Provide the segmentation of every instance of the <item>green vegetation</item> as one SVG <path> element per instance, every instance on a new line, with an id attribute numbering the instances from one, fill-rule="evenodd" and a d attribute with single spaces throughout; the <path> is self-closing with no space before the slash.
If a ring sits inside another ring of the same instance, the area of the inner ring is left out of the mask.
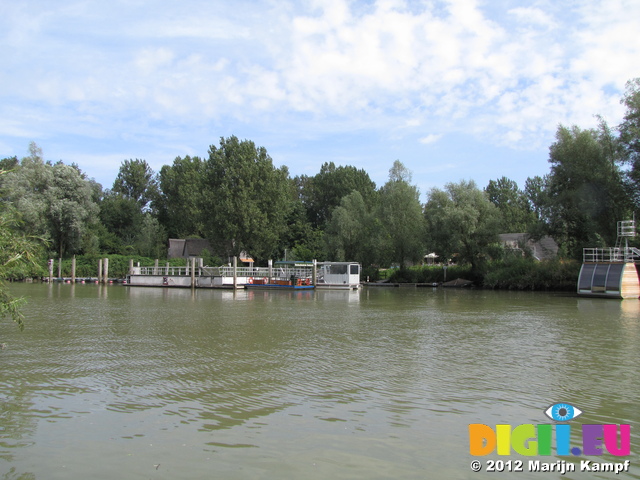
<path id="1" fill-rule="evenodd" d="M 45 161 L 41 148 L 31 142 L 28 157 L 0 159 L 0 196 L 2 200 L 0 231 L 0 279 L 45 275 L 46 259 L 64 257 L 63 274 L 69 276 L 71 257 L 77 255 L 77 276 L 96 276 L 98 258 L 110 256 L 110 276 L 124 276 L 130 257 L 146 265 L 166 258 L 168 238 L 207 238 L 213 249 L 206 252 L 207 262 L 220 262 L 246 251 L 262 265 L 270 258 L 296 260 L 354 260 L 363 263 L 364 275 L 375 281 L 388 275 L 392 281 L 431 283 L 445 280 L 442 266 L 419 267 L 425 254 L 435 252 L 440 262 L 450 263 L 446 278 L 464 277 L 488 288 L 547 289 L 574 286 L 582 248 L 614 244 L 617 221 L 631 218 L 640 208 L 640 78 L 629 81 L 622 102 L 627 110 L 622 124 L 614 128 L 601 119 L 596 129 L 560 125 L 549 151 L 549 174 L 528 179 L 522 189 L 506 176 L 489 182 L 485 190 L 466 180 L 431 189 L 423 205 L 409 171 L 397 159 L 390 168 L 388 181 L 378 189 L 365 170 L 325 162 L 316 175 L 290 177 L 286 166 L 276 167 L 264 147 L 231 136 L 210 147 L 207 158 L 179 157 L 155 174 L 144 159 L 124 160 L 111 187 L 104 189 L 74 165 Z M 550 235 L 560 246 L 560 259 L 538 263 L 531 258 L 505 255 L 497 234 L 526 232 L 534 238 Z M 19 320 L 16 304 L 9 296 L 0 298 L 1 313 Z"/>

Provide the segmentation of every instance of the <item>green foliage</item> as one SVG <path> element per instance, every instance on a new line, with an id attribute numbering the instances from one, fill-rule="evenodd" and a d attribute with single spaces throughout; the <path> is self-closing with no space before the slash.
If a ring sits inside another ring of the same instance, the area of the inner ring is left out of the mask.
<path id="1" fill-rule="evenodd" d="M 204 229 L 207 237 L 218 249 L 221 254 L 239 256 L 242 251 L 248 252 L 257 259 L 267 259 L 277 251 L 287 227 L 285 221 L 290 209 L 290 186 L 287 167 L 275 168 L 265 148 L 256 146 L 253 142 L 247 140 L 241 141 L 234 136 L 227 139 L 221 138 L 219 147 L 211 145 L 208 159 L 205 166 L 203 203 L 206 214 L 204 218 Z"/>
<path id="2" fill-rule="evenodd" d="M 314 227 L 323 228 L 330 219 L 333 209 L 337 207 L 345 196 L 355 191 L 359 192 L 367 206 L 371 207 L 375 198 L 375 184 L 364 170 L 351 166 L 337 166 L 332 162 L 327 162 L 322 165 L 318 174 L 310 178 L 306 177 L 296 179 L 301 187 L 301 199 L 308 213 L 308 217 Z"/>
<path id="3" fill-rule="evenodd" d="M 572 258 L 581 258 L 583 247 L 596 247 L 614 244 L 617 231 L 616 226 L 617 221 L 627 218 L 630 212 L 628 198 L 625 194 L 621 172 L 611 155 L 611 149 L 608 136 L 593 130 L 583 130 L 576 126 L 570 128 L 559 126 L 556 136 L 556 141 L 550 148 L 551 171 L 547 189 L 547 206 L 549 213 L 548 231 Z"/>
<path id="4" fill-rule="evenodd" d="M 161 168 L 159 175 L 159 185 L 161 191 L 158 202 L 158 217 L 169 238 L 187 238 L 193 236 L 202 237 L 204 233 L 204 218 L 203 213 L 204 191 L 204 172 L 205 164 L 200 158 L 187 156 L 183 158 L 177 157 L 171 166 L 166 165 Z"/>
<path id="5" fill-rule="evenodd" d="M 76 278 L 96 278 L 99 270 L 99 262 L 104 258 L 109 258 L 109 271 L 108 273 L 110 278 L 125 278 L 129 270 L 129 261 L 133 260 L 136 266 L 138 262 L 142 266 L 154 266 L 155 262 L 155 258 L 136 255 L 80 255 L 76 257 Z M 63 277 L 70 277 L 72 272 L 72 259 L 63 259 L 61 272 Z M 186 260 L 182 258 L 177 259 L 161 260 L 159 265 L 164 266 L 168 261 L 170 266 L 186 266 Z M 57 275 L 57 266 L 53 274 Z"/>
<path id="6" fill-rule="evenodd" d="M 442 265 L 431 265 L 427 266 L 416 266 L 408 268 L 402 268 L 390 270 L 389 279 L 390 283 L 441 283 L 459 278 L 467 279 L 472 281 L 477 280 L 472 270 L 470 265 L 451 265 L 447 266 L 446 273 Z"/>
<path id="7" fill-rule="evenodd" d="M 31 148 L 32 155 L 23 159 L 18 167 L 6 175 L 3 184 L 3 192 L 5 197 L 21 214 L 23 222 L 20 229 L 26 234 L 50 239 L 52 248 L 59 256 L 79 251 L 82 245 L 83 238 L 97 216 L 98 208 L 94 201 L 94 186 L 88 182 L 77 168 L 59 162 L 54 165 L 44 162 L 38 147 L 32 143 Z"/>
<path id="8" fill-rule="evenodd" d="M 519 189 L 517 183 L 505 177 L 502 177 L 496 181 L 491 180 L 485 190 L 490 201 L 498 208 L 501 217 L 500 224 L 500 233 L 523 233 L 529 231 L 535 222 L 535 216 L 525 193 Z"/>
<path id="9" fill-rule="evenodd" d="M 481 268 L 482 263 L 490 259 L 498 241 L 498 235 L 500 228 L 500 214 L 496 206 L 490 202 L 485 193 L 477 188 L 475 182 L 462 181 L 458 183 L 450 183 L 446 185 L 444 191 L 436 188 L 431 189 L 424 213 L 427 224 L 427 240 L 430 250 L 438 254 L 441 259 L 452 259 L 455 255 L 458 263 L 469 263 L 474 271 Z"/>
<path id="10" fill-rule="evenodd" d="M 575 291 L 581 263 L 571 260 L 565 261 L 558 259 L 539 262 L 530 258 L 509 256 L 504 259 L 490 264 L 484 276 L 483 286 L 487 288 L 521 290 L 554 290 Z"/>
<path id="11" fill-rule="evenodd" d="M 156 176 L 152 169 L 145 160 L 136 159 L 134 160 L 126 160 L 122 162 L 117 176 L 114 182 L 112 190 L 116 193 L 135 202 L 141 211 L 146 210 L 151 202 L 157 200 L 158 194 L 158 188 Z"/>
<path id="12" fill-rule="evenodd" d="M 4 281 L 9 278 L 23 278 L 39 271 L 36 258 L 41 251 L 42 242 L 36 238 L 28 236 L 20 232 L 19 228 L 20 224 L 16 212 L 4 203 L 0 208 L 0 319 L 9 315 L 22 329 L 24 325 L 23 316 L 19 309 L 24 303 L 23 299 L 13 297 L 7 290 Z M 4 171 L 0 171 L 0 176 L 4 175 Z"/>
<path id="13" fill-rule="evenodd" d="M 629 169 L 625 172 L 627 192 L 633 201 L 636 209 L 640 209 L 640 78 L 636 78 L 627 82 L 626 86 L 625 95 L 621 101 L 627 108 L 623 121 L 619 127 L 620 135 L 620 144 L 624 154 L 623 159 Z"/>
<path id="14" fill-rule="evenodd" d="M 325 237 L 327 244 L 328 257 L 336 261 L 357 261 L 365 265 L 375 262 L 376 241 L 372 241 L 376 232 L 374 228 L 374 218 L 372 213 L 366 205 L 362 196 L 359 191 L 355 190 L 343 198 L 339 206 L 333 210 L 331 218 L 326 228 Z"/>
<path id="15" fill-rule="evenodd" d="M 422 212 L 422 206 L 419 200 L 419 191 L 417 187 L 410 184 L 411 174 L 400 161 L 396 160 L 389 173 L 389 180 L 382 188 L 379 194 L 379 204 L 377 214 L 378 224 L 381 235 L 377 240 L 383 252 L 379 257 L 383 263 L 397 263 L 403 266 L 408 262 L 416 262 L 421 260 L 424 254 L 424 232 L 425 224 Z"/>
<path id="16" fill-rule="evenodd" d="M 209 250 L 205 248 L 201 251 L 201 256 L 203 260 L 203 264 L 210 267 L 222 265 L 224 263 L 222 259 L 217 256 L 212 254 Z M 176 259 L 171 259 L 174 260 Z"/>

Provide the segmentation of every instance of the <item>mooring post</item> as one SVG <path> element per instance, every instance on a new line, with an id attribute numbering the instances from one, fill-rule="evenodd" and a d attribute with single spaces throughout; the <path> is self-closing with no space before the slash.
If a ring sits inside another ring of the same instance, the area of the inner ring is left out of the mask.
<path id="1" fill-rule="evenodd" d="M 71 271 L 71 280 L 72 284 L 75 284 L 76 278 L 76 258 L 75 254 L 72 258 Z"/>
<path id="2" fill-rule="evenodd" d="M 274 260 L 270 259 L 268 261 L 268 284 L 270 284 L 272 283 L 273 271 L 273 261 Z"/>
<path id="3" fill-rule="evenodd" d="M 103 279 L 103 259 L 100 259 L 98 265 L 98 282 L 101 283 L 102 283 Z"/>
<path id="4" fill-rule="evenodd" d="M 51 284 L 53 280 L 53 277 L 54 259 L 50 259 L 48 260 L 49 274 L 49 283 Z"/>
<path id="5" fill-rule="evenodd" d="M 196 260 L 194 256 L 190 259 L 191 263 L 191 288 L 195 288 L 195 264 Z"/>
<path id="6" fill-rule="evenodd" d="M 316 271 L 317 265 L 317 260 L 315 259 L 313 260 L 312 277 L 312 284 L 315 288 L 316 285 L 317 275 L 317 269 Z"/>
<path id="7" fill-rule="evenodd" d="M 129 259 L 129 274 L 132 275 L 133 275 L 134 271 L 133 270 L 134 266 L 134 262 L 133 259 Z"/>
<path id="8" fill-rule="evenodd" d="M 169 276 L 169 270 L 170 262 L 167 261 L 165 267 L 165 275 Z"/>
<path id="9" fill-rule="evenodd" d="M 104 267 L 103 271 L 104 277 L 104 284 L 108 284 L 108 280 L 109 262 L 109 258 L 105 257 L 104 260 Z"/>
<path id="10" fill-rule="evenodd" d="M 155 259 L 154 268 L 154 275 L 158 275 L 159 273 L 158 267 L 159 265 L 159 260 L 157 259 Z"/>
<path id="11" fill-rule="evenodd" d="M 60 256 L 59 260 L 58 269 L 58 278 L 62 279 L 62 259 Z"/>
<path id="12" fill-rule="evenodd" d="M 233 285 L 234 291 L 237 287 L 237 258 L 235 255 L 233 258 Z"/>

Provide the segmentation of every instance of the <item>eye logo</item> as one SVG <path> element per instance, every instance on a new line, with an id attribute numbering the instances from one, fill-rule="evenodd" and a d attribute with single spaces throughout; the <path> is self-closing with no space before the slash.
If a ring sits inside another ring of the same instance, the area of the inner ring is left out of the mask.
<path id="1" fill-rule="evenodd" d="M 557 403 L 550 406 L 544 413 L 550 418 L 555 421 L 563 422 L 572 420 L 576 418 L 583 413 L 581 410 L 567 403 Z"/>

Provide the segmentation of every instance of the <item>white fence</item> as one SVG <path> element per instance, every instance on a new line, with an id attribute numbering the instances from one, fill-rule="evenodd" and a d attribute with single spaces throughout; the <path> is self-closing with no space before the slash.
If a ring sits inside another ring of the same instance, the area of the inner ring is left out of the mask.
<path id="1" fill-rule="evenodd" d="M 280 266 L 276 265 L 271 270 L 271 276 L 268 267 L 235 267 L 235 277 L 256 277 L 260 278 L 269 277 L 289 280 L 293 275 L 297 278 L 311 278 L 313 266 Z M 191 267 L 154 266 L 150 267 L 133 267 L 133 275 L 152 275 L 175 276 L 191 276 Z M 234 267 L 230 266 L 224 266 L 222 267 L 196 267 L 194 274 L 197 277 L 207 276 L 234 277 Z"/>
<path id="2" fill-rule="evenodd" d="M 633 247 L 624 248 L 611 247 L 607 248 L 583 248 L 583 263 L 601 263 L 622 262 L 629 263 L 640 262 L 640 250 Z"/>

